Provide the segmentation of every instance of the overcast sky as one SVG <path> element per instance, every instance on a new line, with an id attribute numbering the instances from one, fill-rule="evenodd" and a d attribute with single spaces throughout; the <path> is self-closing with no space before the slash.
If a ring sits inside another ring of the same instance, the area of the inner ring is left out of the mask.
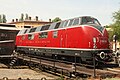
<path id="1" fill-rule="evenodd" d="M 24 14 L 28 13 L 29 16 L 33 17 L 38 16 L 40 20 L 48 21 L 50 18 L 53 19 L 56 17 L 60 17 L 63 20 L 72 18 L 82 16 L 92 16 L 96 18 L 100 21 L 102 25 L 107 25 L 112 23 L 112 13 L 119 10 L 120 8 L 120 0 L 0 0 L 0 14 L 5 14 L 7 18 L 8 22 L 12 21 L 12 19 L 20 18 L 21 13 L 25 13 Z"/>

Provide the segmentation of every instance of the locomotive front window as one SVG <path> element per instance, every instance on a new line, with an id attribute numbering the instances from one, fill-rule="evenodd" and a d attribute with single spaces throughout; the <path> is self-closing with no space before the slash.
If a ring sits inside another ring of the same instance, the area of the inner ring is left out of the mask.
<path id="1" fill-rule="evenodd" d="M 48 32 L 43 32 L 39 34 L 39 38 L 47 38 L 48 36 Z"/>
<path id="2" fill-rule="evenodd" d="M 85 24 L 92 24 L 101 25 L 97 19 L 89 17 L 82 17 L 82 22 L 80 23 Z"/>
<path id="3" fill-rule="evenodd" d="M 98 20 L 94 18 L 88 17 L 82 17 L 82 21 L 81 24 L 86 24 L 91 26 L 97 29 L 101 32 L 103 31 L 104 27 L 102 27 Z"/>
<path id="4" fill-rule="evenodd" d="M 34 34 L 28 34 L 28 40 L 33 40 L 34 38 Z"/>
<path id="5" fill-rule="evenodd" d="M 101 25 L 97 19 L 94 19 L 94 24 Z"/>

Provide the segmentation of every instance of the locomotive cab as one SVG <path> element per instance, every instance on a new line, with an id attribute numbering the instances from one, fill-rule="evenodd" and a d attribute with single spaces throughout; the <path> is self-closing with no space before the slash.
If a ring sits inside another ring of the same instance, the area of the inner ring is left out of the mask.
<path id="1" fill-rule="evenodd" d="M 95 57 L 96 61 L 101 62 L 105 63 L 103 62 L 109 62 L 113 61 L 112 58 L 112 50 L 109 49 L 109 45 L 108 34 L 105 28 L 101 26 L 101 25 L 97 19 L 90 17 L 82 17 L 81 24 L 84 25 L 84 28 L 87 28 L 83 30 L 86 32 L 86 36 L 88 40 L 87 42 L 89 42 L 88 48 L 93 49 L 93 52 L 95 49 Z M 91 59 L 85 59 L 89 61 Z"/>

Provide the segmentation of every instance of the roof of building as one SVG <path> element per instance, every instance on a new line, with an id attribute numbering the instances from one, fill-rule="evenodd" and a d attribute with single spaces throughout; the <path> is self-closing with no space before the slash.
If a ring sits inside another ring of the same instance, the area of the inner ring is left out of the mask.
<path id="1" fill-rule="evenodd" d="M 0 28 L 2 26 L 3 27 L 7 27 L 5 26 L 10 27 L 15 27 L 15 25 L 13 24 L 1 23 L 0 24 Z"/>
<path id="2" fill-rule="evenodd" d="M 26 20 L 24 21 L 20 21 L 8 23 L 10 24 L 23 23 L 53 23 L 51 22 L 46 21 L 42 21 L 30 20 Z"/>
<path id="3" fill-rule="evenodd" d="M 15 27 L 16 26 L 12 24 L 0 23 L 0 29 L 5 30 L 19 30 Z"/>

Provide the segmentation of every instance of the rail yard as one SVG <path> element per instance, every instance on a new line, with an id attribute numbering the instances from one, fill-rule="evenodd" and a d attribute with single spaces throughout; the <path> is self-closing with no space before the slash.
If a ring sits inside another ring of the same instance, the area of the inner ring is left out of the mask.
<path id="1" fill-rule="evenodd" d="M 107 66 L 107 68 L 105 67 L 101 69 L 96 67 L 95 72 L 93 66 L 85 65 L 85 64 L 80 66 L 80 64 L 76 64 L 76 67 L 74 67 L 74 65 L 70 63 L 58 61 L 50 60 L 43 58 L 42 57 L 38 59 L 38 58 L 33 57 L 22 54 L 14 53 L 14 55 L 6 57 L 7 56 L 2 56 L 0 59 L 1 62 L 0 67 L 0 79 L 6 77 L 11 80 L 11 79 L 15 79 L 17 80 L 19 78 L 28 80 L 26 79 L 30 78 L 29 79 L 41 80 L 41 78 L 44 78 L 48 80 L 55 80 L 59 79 L 61 75 L 67 80 L 76 79 L 80 80 L 85 78 L 90 80 L 93 79 L 105 79 L 110 78 L 108 79 L 114 78 L 119 80 L 120 76 L 120 68 L 116 66 L 111 65 L 109 69 Z M 2 61 L 4 60 L 5 62 Z M 9 60 L 8 62 L 6 61 Z"/>
<path id="2" fill-rule="evenodd" d="M 119 53 L 115 54 L 113 52 L 110 48 L 109 45 L 108 35 L 107 30 L 103 27 L 101 25 L 97 19 L 90 16 L 82 16 L 80 17 L 74 18 L 66 20 L 45 25 L 33 28 L 24 29 L 20 30 L 18 34 L 17 35 L 18 30 L 10 29 L 7 31 L 16 31 L 12 35 L 1 32 L 0 35 L 1 38 L 0 43 L 0 47 L 1 55 L 0 53 L 1 70 L 1 74 L 0 78 L 3 79 L 19 79 L 17 80 L 25 79 L 30 80 L 28 79 L 39 80 L 59 80 L 67 79 L 65 80 L 93 79 L 100 79 L 115 78 L 119 79 L 120 77 L 120 64 Z M 5 27 L 0 29 L 2 30 L 6 30 Z M 11 52 L 7 52 L 8 49 Z M 12 49 L 11 47 L 12 44 Z"/>

